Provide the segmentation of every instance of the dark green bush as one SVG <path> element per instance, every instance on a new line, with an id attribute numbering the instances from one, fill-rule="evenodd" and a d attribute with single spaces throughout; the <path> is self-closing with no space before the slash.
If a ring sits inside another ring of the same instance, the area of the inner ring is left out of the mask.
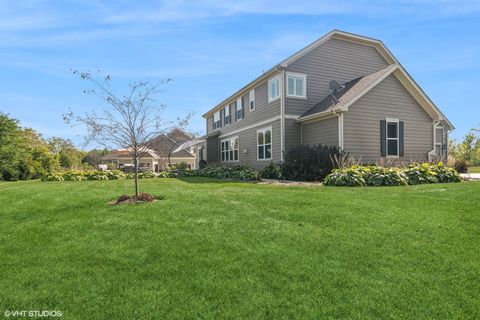
<path id="1" fill-rule="evenodd" d="M 288 150 L 284 152 L 284 161 L 282 164 L 282 174 L 285 179 L 299 181 L 321 181 L 334 169 L 338 167 L 338 163 L 342 162 L 346 159 L 347 155 L 338 148 L 333 146 L 317 145 L 311 146 L 297 146 L 289 148 Z"/>
<path id="2" fill-rule="evenodd" d="M 282 165 L 280 164 L 275 163 L 271 162 L 270 164 L 266 166 L 261 170 L 259 174 L 260 178 L 269 179 L 283 179 L 283 174 Z"/>
<path id="3" fill-rule="evenodd" d="M 259 175 L 258 172 L 248 167 L 243 165 L 231 166 L 222 165 L 220 166 L 208 166 L 204 168 L 197 170 L 198 176 L 215 178 L 220 179 L 226 179 L 248 181 L 254 181 L 259 179 Z"/>

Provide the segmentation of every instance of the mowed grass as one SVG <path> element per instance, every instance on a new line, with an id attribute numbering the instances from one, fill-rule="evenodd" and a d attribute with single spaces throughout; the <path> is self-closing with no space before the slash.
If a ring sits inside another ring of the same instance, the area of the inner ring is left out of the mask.
<path id="1" fill-rule="evenodd" d="M 480 312 L 480 182 L 450 184 L 378 188 L 291 187 L 228 182 L 198 178 L 184 179 L 153 179 L 141 181 L 141 190 L 167 198 L 152 204 L 111 206 L 106 203 L 122 193 L 131 193 L 133 181 L 37 182 L 0 183 L 0 310 L 62 310 L 64 319 L 400 319 L 479 319 Z"/>

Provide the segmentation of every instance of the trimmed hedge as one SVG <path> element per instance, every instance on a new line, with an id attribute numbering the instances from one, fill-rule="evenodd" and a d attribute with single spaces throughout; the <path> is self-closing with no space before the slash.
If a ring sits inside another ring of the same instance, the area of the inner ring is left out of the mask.
<path id="1" fill-rule="evenodd" d="M 353 166 L 348 168 L 336 169 L 324 179 L 324 184 L 328 186 L 390 186 L 413 185 L 429 183 L 438 183 L 461 182 L 459 174 L 453 168 L 445 167 L 441 162 L 437 164 L 422 163 L 424 164 L 414 164 L 404 168 L 372 166 Z"/>

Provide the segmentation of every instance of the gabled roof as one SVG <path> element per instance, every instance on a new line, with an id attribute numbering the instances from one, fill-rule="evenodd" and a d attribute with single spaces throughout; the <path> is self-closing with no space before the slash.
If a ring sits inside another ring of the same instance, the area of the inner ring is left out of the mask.
<path id="1" fill-rule="evenodd" d="M 166 158 L 170 154 L 172 158 L 184 158 L 195 157 L 191 153 L 185 150 L 177 151 L 179 152 L 174 152 L 185 140 L 180 141 L 182 142 L 177 142 L 167 135 L 161 134 L 153 139 L 148 145 L 158 154 L 162 157 Z"/>
<path id="2" fill-rule="evenodd" d="M 306 54 L 320 46 L 327 41 L 333 38 L 348 41 L 365 44 L 376 48 L 385 60 L 390 64 L 396 64 L 398 62 L 391 52 L 386 48 L 382 41 L 376 39 L 355 34 L 335 29 L 320 38 L 304 48 L 277 64 L 261 75 L 221 102 L 202 116 L 205 118 L 224 106 L 231 101 L 235 100 L 239 96 L 245 94 L 255 86 L 261 82 L 262 82 L 283 69 Z"/>
<path id="3" fill-rule="evenodd" d="M 354 79 L 344 84 L 344 88 L 335 94 L 335 97 L 332 93 L 315 105 L 309 110 L 299 117 L 299 121 L 310 118 L 312 116 L 322 113 L 338 110 L 340 110 L 349 104 L 350 101 L 356 97 L 366 89 L 370 87 L 374 83 L 382 79 L 387 75 L 390 74 L 395 65 L 393 65 L 380 70 L 371 74 Z"/>
<path id="4" fill-rule="evenodd" d="M 297 119 L 298 122 L 302 122 L 325 116 L 337 112 L 346 112 L 350 106 L 390 75 L 393 74 L 426 112 L 435 120 L 440 121 L 452 129 L 454 129 L 453 125 L 443 114 L 421 89 L 405 70 L 398 64 L 394 64 L 368 75 L 354 79 L 344 84 L 344 88 L 335 95 L 335 98 L 330 94 Z"/>

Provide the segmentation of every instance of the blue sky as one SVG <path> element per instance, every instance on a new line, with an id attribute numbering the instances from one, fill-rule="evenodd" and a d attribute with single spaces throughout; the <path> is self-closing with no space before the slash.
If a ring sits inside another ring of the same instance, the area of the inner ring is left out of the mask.
<path id="1" fill-rule="evenodd" d="M 63 123 L 61 114 L 69 109 L 79 112 L 93 110 L 101 105 L 100 101 L 81 94 L 87 85 L 71 74 L 69 69 L 92 70 L 98 68 L 112 75 L 117 92 L 122 92 L 130 81 L 149 80 L 156 82 L 166 78 L 174 78 L 157 100 L 168 105 L 164 115 L 169 120 L 195 111 L 189 126 L 190 131 L 204 133 L 205 126 L 202 114 L 267 69 L 333 29 L 339 29 L 381 39 L 457 128 L 451 136 L 459 139 L 471 128 L 480 126 L 480 106 L 476 93 L 480 88 L 480 1 L 428 0 L 366 1 L 286 1 L 276 0 L 218 1 L 100 1 L 72 0 L 54 1 L 26 0 L 22 1 L 0 0 L 0 111 L 5 112 L 47 136 L 63 136 L 80 144 L 82 129 L 73 129 Z"/>

